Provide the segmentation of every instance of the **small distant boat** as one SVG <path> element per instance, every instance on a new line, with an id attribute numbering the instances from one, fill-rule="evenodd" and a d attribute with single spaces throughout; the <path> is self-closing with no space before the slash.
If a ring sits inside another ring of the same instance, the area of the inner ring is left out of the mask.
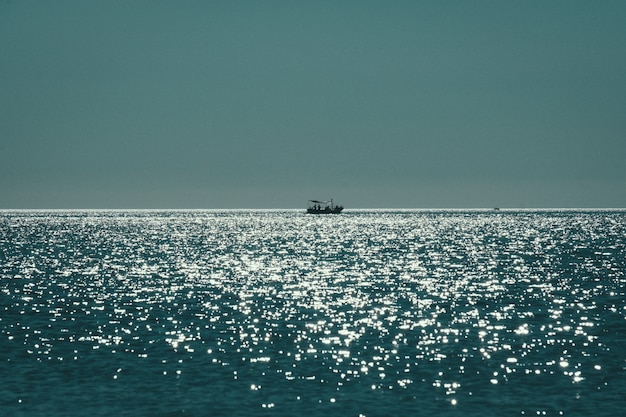
<path id="1" fill-rule="evenodd" d="M 307 209 L 307 213 L 312 214 L 337 214 L 341 213 L 344 207 L 339 205 L 335 206 L 332 199 L 328 201 L 309 200 L 309 204 Z"/>

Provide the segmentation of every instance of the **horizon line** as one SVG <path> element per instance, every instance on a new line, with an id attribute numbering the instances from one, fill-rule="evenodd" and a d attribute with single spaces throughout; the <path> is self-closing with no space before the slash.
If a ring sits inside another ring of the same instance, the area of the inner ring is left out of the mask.
<path id="1" fill-rule="evenodd" d="M 352 208 L 345 208 L 343 212 L 352 211 L 459 211 L 568 211 L 617 211 L 626 210 L 626 207 L 412 207 L 356 207 Z M 77 212 L 84 211 L 192 211 L 301 211 L 306 213 L 306 209 L 300 208 L 247 208 L 243 207 L 241 208 L 0 208 L 0 212 L 17 211 L 73 211 Z"/>

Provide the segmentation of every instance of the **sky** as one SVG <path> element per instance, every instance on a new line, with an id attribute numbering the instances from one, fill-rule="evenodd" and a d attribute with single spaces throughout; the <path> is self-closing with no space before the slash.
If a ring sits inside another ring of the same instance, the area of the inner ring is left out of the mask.
<path id="1" fill-rule="evenodd" d="M 136 209 L 305 208 L 309 199 L 331 199 L 349 208 L 469 208 L 626 207 L 626 1 L 312 1 L 180 1 L 0 0 L 0 209 Z"/>

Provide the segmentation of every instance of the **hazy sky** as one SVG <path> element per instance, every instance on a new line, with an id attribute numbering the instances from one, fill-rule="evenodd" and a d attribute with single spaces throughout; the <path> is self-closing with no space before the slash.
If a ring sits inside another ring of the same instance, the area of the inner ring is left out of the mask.
<path id="1" fill-rule="evenodd" d="M 545 207 L 626 207 L 626 1 L 222 1 L 0 0 L 0 208 L 305 208 L 308 198 L 333 198 L 348 208 Z"/>

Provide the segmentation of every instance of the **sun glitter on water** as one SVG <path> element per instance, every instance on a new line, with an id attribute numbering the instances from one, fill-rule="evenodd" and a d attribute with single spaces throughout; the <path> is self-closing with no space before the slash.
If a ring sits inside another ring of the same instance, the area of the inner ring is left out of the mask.
<path id="1" fill-rule="evenodd" d="M 426 414 L 449 415 L 554 414 L 621 409 L 624 342 L 619 336 L 624 320 L 624 287 L 626 222 L 624 212 L 355 211 L 328 218 L 310 217 L 294 211 L 110 212 L 2 212 L 0 349 L 8 355 L 0 373 L 8 388 L 2 408 L 10 414 L 47 415 L 78 410 L 92 414 L 147 415 L 174 413 L 248 415 L 291 415 L 305 411 L 335 415 Z"/>

